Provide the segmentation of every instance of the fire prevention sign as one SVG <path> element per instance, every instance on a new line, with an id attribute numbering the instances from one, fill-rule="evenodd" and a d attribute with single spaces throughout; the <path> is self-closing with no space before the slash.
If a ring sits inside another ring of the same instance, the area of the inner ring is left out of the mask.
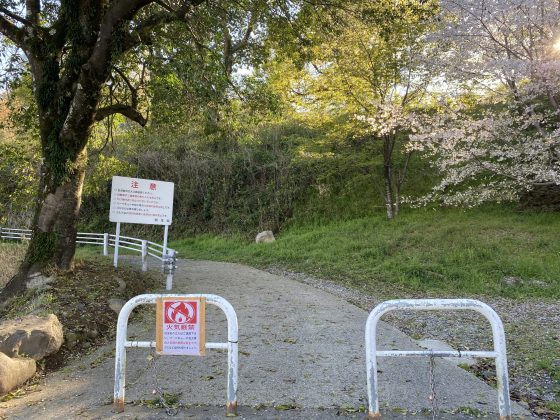
<path id="1" fill-rule="evenodd" d="M 175 297 L 173 298 L 158 298 L 156 305 L 156 353 L 164 355 L 187 355 L 204 356 L 205 350 L 205 298 L 185 298 Z"/>

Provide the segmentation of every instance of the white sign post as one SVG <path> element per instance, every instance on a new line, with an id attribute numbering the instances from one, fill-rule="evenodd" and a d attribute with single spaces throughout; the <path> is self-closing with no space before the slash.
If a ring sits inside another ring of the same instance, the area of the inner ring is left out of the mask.
<path id="1" fill-rule="evenodd" d="M 171 182 L 114 176 L 112 182 L 110 209 L 110 221 L 116 223 L 114 262 L 114 267 L 117 268 L 120 231 L 120 222 L 142 224 L 164 225 L 163 257 L 167 254 L 168 227 L 172 222 L 174 184 Z"/>

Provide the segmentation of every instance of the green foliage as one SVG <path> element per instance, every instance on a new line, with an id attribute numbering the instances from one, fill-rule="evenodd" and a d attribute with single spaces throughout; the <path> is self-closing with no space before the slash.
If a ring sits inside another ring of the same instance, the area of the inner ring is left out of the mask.
<path id="1" fill-rule="evenodd" d="M 10 81 L 8 92 L 6 96 L 5 110 L 7 117 L 3 127 L 11 132 L 20 139 L 24 138 L 30 142 L 39 135 L 39 130 L 37 105 L 33 96 L 31 75 L 25 73 L 19 77 Z"/>
<path id="2" fill-rule="evenodd" d="M 555 232 L 560 226 L 560 216 L 553 214 L 517 213 L 510 209 L 486 208 L 467 211 L 449 209 L 445 211 L 417 210 L 403 214 L 399 220 L 387 221 L 380 214 L 359 219 L 335 222 L 318 226 L 293 226 L 283 232 L 275 243 L 267 245 L 248 243 L 240 237 L 218 237 L 204 236 L 176 241 L 172 244 L 184 257 L 244 262 L 260 267 L 278 266 L 341 282 L 381 298 L 401 297 L 422 295 L 437 296 L 463 296 L 490 295 L 494 296 L 556 298 L 560 297 L 560 265 L 557 256 L 560 251 L 560 243 Z M 523 280 L 514 286 L 509 286 L 503 281 L 504 277 L 516 277 Z"/>
<path id="3" fill-rule="evenodd" d="M 34 195 L 36 192 L 36 181 L 38 162 L 38 152 L 31 147 L 28 143 L 18 140 L 14 140 L 7 143 L 0 143 L 0 177 L 2 181 L 0 184 L 0 202 L 4 203 L 0 208 L 0 225 L 27 226 L 32 216 L 33 206 L 29 204 L 33 202 Z"/>
<path id="4" fill-rule="evenodd" d="M 165 141 L 166 146 L 158 150 L 151 150 L 137 157 L 138 176 L 151 179 L 164 179 L 176 182 L 174 212 L 179 229 L 187 231 L 218 232 L 230 231 L 249 232 L 257 228 L 277 230 L 290 217 L 295 202 L 302 199 L 313 175 L 306 163 L 294 158 L 295 151 L 293 146 L 289 127 L 276 127 L 270 129 L 264 128 L 257 133 L 254 142 L 243 144 L 234 138 L 211 137 L 204 141 L 195 142 L 192 138 L 186 137 L 179 138 L 173 143 Z"/>

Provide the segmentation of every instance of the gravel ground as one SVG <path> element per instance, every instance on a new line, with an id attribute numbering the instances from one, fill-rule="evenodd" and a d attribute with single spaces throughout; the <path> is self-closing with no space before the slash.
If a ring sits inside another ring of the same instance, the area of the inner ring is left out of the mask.
<path id="1" fill-rule="evenodd" d="M 539 367 L 539 360 L 553 356 L 552 364 L 560 367 L 560 305 L 559 301 L 523 300 L 516 300 L 492 297 L 478 297 L 493 308 L 501 316 L 506 332 L 511 393 L 513 397 L 540 418 L 560 419 L 560 414 L 547 408 L 547 403 L 560 403 L 560 383 L 544 370 Z M 488 322 L 480 315 L 474 312 L 394 312 L 382 318 L 415 339 L 435 339 L 443 341 L 455 348 L 477 350 L 492 348 L 492 333 Z M 331 281 L 315 278 L 302 273 L 289 272 L 272 266 L 267 271 L 305 283 L 338 296 L 368 311 L 374 308 L 382 299 L 343 286 Z M 495 376 L 493 365 L 482 359 L 470 369 L 491 384 Z M 403 298 L 425 298 L 430 296 L 403 296 Z"/>

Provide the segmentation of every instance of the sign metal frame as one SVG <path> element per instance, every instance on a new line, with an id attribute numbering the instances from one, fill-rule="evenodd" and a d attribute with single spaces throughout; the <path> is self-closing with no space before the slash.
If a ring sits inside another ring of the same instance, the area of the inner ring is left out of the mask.
<path id="1" fill-rule="evenodd" d="M 112 181 L 109 220 L 116 223 L 113 263 L 115 270 L 118 266 L 119 246 L 121 235 L 121 223 L 145 224 L 164 225 L 163 249 L 162 256 L 167 256 L 168 231 L 172 222 L 174 191 L 174 183 L 160 180 L 154 180 L 117 176 L 113 176 Z M 160 211 L 164 213 L 148 213 L 151 211 Z"/>

